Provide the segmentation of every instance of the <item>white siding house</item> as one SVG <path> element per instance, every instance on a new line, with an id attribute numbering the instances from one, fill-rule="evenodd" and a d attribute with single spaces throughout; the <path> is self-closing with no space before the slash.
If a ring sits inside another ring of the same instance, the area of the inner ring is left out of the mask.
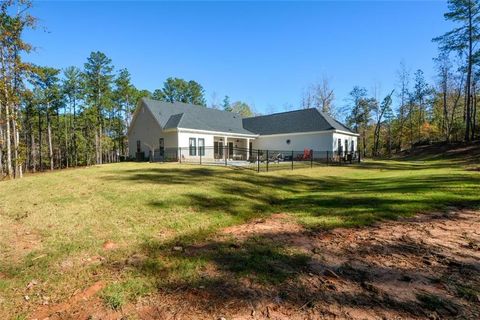
<path id="1" fill-rule="evenodd" d="M 133 158 L 148 158 L 153 154 L 180 160 L 188 158 L 194 159 L 200 157 L 220 160 L 225 158 L 237 160 L 249 160 L 252 150 L 270 150 L 287 152 L 296 151 L 300 153 L 305 150 L 351 153 L 356 152 L 358 135 L 345 126 L 329 116 L 314 109 L 307 109 L 254 117 L 244 118 L 237 114 L 183 103 L 172 103 L 143 99 L 140 103 L 134 115 L 128 132 L 129 146 L 129 155 Z"/>

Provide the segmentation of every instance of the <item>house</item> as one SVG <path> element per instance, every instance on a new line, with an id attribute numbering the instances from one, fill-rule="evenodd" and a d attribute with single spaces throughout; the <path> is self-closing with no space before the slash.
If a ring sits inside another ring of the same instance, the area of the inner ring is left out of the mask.
<path id="1" fill-rule="evenodd" d="M 243 117 L 238 114 L 178 102 L 172 103 L 143 98 L 140 102 L 128 131 L 129 149 L 130 157 L 140 159 L 144 157 L 149 157 L 153 154 L 162 158 L 179 159 L 201 157 L 215 159 L 249 160 L 252 155 L 252 150 L 269 150 L 302 153 L 306 150 L 323 151 L 343 155 L 356 152 L 358 135 L 345 126 L 328 115 L 315 109 L 305 109 L 253 117 Z"/>

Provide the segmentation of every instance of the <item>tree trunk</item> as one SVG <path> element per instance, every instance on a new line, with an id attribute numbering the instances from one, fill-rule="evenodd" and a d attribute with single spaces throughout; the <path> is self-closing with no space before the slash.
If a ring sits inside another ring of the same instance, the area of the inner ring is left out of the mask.
<path id="1" fill-rule="evenodd" d="M 39 150 L 38 154 L 39 158 L 39 171 L 43 171 L 42 152 L 42 121 L 41 109 L 39 109 L 38 114 L 38 126 L 39 146 Z"/>
<path id="2" fill-rule="evenodd" d="M 73 135 L 73 145 L 74 151 L 73 149 L 74 155 L 74 165 L 77 166 L 78 166 L 77 146 L 76 137 L 76 102 L 74 98 L 73 105 L 73 123 L 72 127 Z"/>
<path id="3" fill-rule="evenodd" d="M 64 119 L 64 123 L 65 145 L 65 152 L 64 152 L 66 164 L 66 168 L 70 167 L 69 166 L 69 155 L 70 157 L 69 151 L 68 136 L 68 132 L 67 111 L 67 107 L 65 103 L 64 112 L 64 116 L 63 114 Z"/>
<path id="4" fill-rule="evenodd" d="M 9 178 L 13 178 L 14 174 L 12 164 L 12 156 L 11 135 L 11 126 L 10 111 L 10 107 L 8 103 L 8 97 L 7 100 L 5 113 L 6 115 L 6 133 L 7 153 L 6 162 L 7 169 L 7 173 L 9 177 Z"/>
<path id="5" fill-rule="evenodd" d="M 102 164 L 103 163 L 102 158 L 103 153 L 102 142 L 102 132 L 103 134 L 102 124 L 100 123 L 98 135 L 98 139 L 99 155 L 99 160 L 98 164 Z"/>
<path id="6" fill-rule="evenodd" d="M 443 88 L 443 110 L 442 127 L 442 131 L 445 135 L 445 141 L 449 141 L 448 131 L 447 127 L 448 123 L 448 118 L 447 99 L 447 83 L 448 79 L 444 79 Z"/>
<path id="7" fill-rule="evenodd" d="M 36 171 L 36 151 L 35 138 L 33 130 L 31 130 L 30 133 L 31 137 L 30 138 L 30 143 L 31 149 L 30 147 L 31 159 L 32 159 L 31 162 L 32 172 L 35 173 Z"/>
<path id="8" fill-rule="evenodd" d="M 49 110 L 47 110 L 47 135 L 49 151 L 50 168 L 53 172 L 54 168 L 53 149 L 52 140 L 51 127 L 51 123 L 50 114 Z"/>
<path id="9" fill-rule="evenodd" d="M 475 140 L 476 122 L 477 114 L 476 116 L 477 110 L 477 103 L 476 105 L 477 100 L 476 85 L 474 85 L 474 87 L 473 94 L 474 92 L 473 101 L 472 119 L 471 136 L 471 140 L 473 141 Z"/>
<path id="10" fill-rule="evenodd" d="M 0 103 L 0 146 L 0 180 L 2 180 L 5 174 L 3 164 L 3 143 L 5 140 L 3 129 L 2 112 L 3 105 L 4 104 Z"/>
<path id="11" fill-rule="evenodd" d="M 22 167 L 22 163 L 20 162 L 19 153 L 19 137 L 20 139 L 17 121 L 16 116 L 16 112 L 14 108 L 14 115 L 12 121 L 13 136 L 14 152 L 14 161 L 15 165 L 14 168 L 14 172 L 15 178 L 20 178 L 23 176 Z"/>
<path id="12" fill-rule="evenodd" d="M 472 72 L 473 56 L 472 58 L 473 50 L 473 34 L 472 17 L 471 6 L 469 6 L 469 23 L 468 27 L 469 37 L 469 42 L 467 68 L 466 91 L 466 117 L 465 140 L 470 142 L 470 129 L 471 113 L 470 115 L 471 107 L 471 82 Z"/>
<path id="13" fill-rule="evenodd" d="M 366 130 L 363 130 L 363 155 L 364 159 L 366 156 Z"/>

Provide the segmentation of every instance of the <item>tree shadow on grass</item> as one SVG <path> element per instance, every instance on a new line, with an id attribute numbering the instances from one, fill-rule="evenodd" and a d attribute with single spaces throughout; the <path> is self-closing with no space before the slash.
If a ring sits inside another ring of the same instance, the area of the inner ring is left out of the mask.
<path id="1" fill-rule="evenodd" d="M 419 270 L 410 271 L 394 266 L 380 266 L 367 265 L 366 269 L 351 264 L 337 265 L 320 260 L 292 246 L 288 239 L 299 234 L 276 233 L 274 237 L 259 234 L 239 241 L 211 239 L 213 230 L 194 230 L 166 242 L 149 239 L 137 250 L 147 258 L 134 265 L 135 270 L 156 282 L 160 292 L 177 292 L 181 299 L 188 292 L 198 299 L 197 307 L 202 311 L 219 310 L 228 305 L 236 304 L 245 309 L 266 300 L 278 302 L 296 310 L 312 309 L 326 302 L 368 310 L 373 308 L 398 312 L 405 315 L 426 317 L 431 310 L 419 301 L 405 301 L 381 292 L 368 284 L 380 279 L 394 288 L 400 278 L 415 278 Z M 443 210 L 448 206 L 473 208 L 480 205 L 478 190 L 480 176 L 473 174 L 417 174 L 413 176 L 383 176 L 375 178 L 348 176 L 309 177 L 304 175 L 280 175 L 258 174 L 221 168 L 180 168 L 139 169 L 114 178 L 141 183 L 152 183 L 164 186 L 184 184 L 192 187 L 179 195 L 176 205 L 182 208 L 195 208 L 194 212 L 201 215 L 222 214 L 237 217 L 237 223 L 279 212 L 287 212 L 297 216 L 315 234 L 325 228 L 363 226 L 387 219 L 396 219 L 424 211 Z M 423 244 L 415 244 L 415 250 L 405 250 L 413 244 L 402 242 L 358 248 L 358 260 L 374 252 L 408 253 L 417 260 L 435 249 Z M 168 208 L 171 203 L 153 198 L 148 204 L 160 210 Z M 439 278 L 461 272 L 448 267 L 438 270 Z M 325 278 L 323 270 L 334 270 L 339 278 L 334 280 Z M 457 308 L 447 307 L 445 313 L 448 318 Z M 353 286 L 355 291 L 342 290 L 345 284 Z M 446 264 L 453 267 L 459 264 L 454 261 Z M 441 297 L 445 303 L 450 304 L 448 297 Z M 382 278 L 381 274 L 390 274 L 388 279 Z M 181 250 L 172 250 L 177 245 Z"/>
<path id="2" fill-rule="evenodd" d="M 366 244 L 360 243 L 355 254 L 355 259 L 337 264 L 321 258 L 325 256 L 342 256 L 345 251 L 325 247 L 313 254 L 301 249 L 292 239 L 302 237 L 314 244 L 317 234 L 303 231 L 266 234 L 259 233 L 242 239 L 211 238 L 196 244 L 183 243 L 181 237 L 167 242 L 146 242 L 138 249 L 149 258 L 136 266 L 138 272 L 156 281 L 159 292 L 170 296 L 172 300 L 187 296 L 194 297 L 195 303 L 189 303 L 199 312 L 221 312 L 225 314 L 237 310 L 260 310 L 269 305 L 280 310 L 292 310 L 297 315 L 304 312 L 320 312 L 325 310 L 329 304 L 361 310 L 377 310 L 379 314 L 391 312 L 408 317 L 427 317 L 434 311 L 447 318 L 468 314 L 461 306 L 459 297 L 452 298 L 450 288 L 438 290 L 438 279 L 447 279 L 461 283 L 475 284 L 480 281 L 476 275 L 480 268 L 479 262 L 466 263 L 439 253 L 439 249 L 434 246 L 405 239 L 393 239 L 388 243 Z M 377 256 L 391 255 L 393 260 L 400 255 L 413 262 L 420 261 L 419 267 L 406 269 L 394 263 L 387 265 L 376 263 Z M 397 287 L 406 281 L 417 283 L 408 299 L 394 294 Z M 426 255 L 439 264 L 423 264 Z M 428 297 L 432 298 L 437 305 L 428 305 Z M 151 260 L 160 260 L 166 263 L 154 264 Z M 181 246 L 181 250 L 171 250 L 176 246 Z M 416 299 L 416 294 L 422 297 Z"/>
<path id="3" fill-rule="evenodd" d="M 239 222 L 277 212 L 288 212 L 301 216 L 304 221 L 308 220 L 309 227 L 347 227 L 367 225 L 379 220 L 400 218 L 422 212 L 436 210 L 443 210 L 447 207 L 467 207 L 474 208 L 480 206 L 480 196 L 477 189 L 480 184 L 480 175 L 457 172 L 450 174 L 435 174 L 429 173 L 404 176 L 383 176 L 372 178 L 349 176 L 336 176 L 310 177 L 303 175 L 268 175 L 210 167 L 206 168 L 179 167 L 165 169 L 161 168 L 128 170 L 124 175 L 107 178 L 158 184 L 168 187 L 181 184 L 190 187 L 179 192 L 174 200 L 154 198 L 147 204 L 162 211 L 174 206 L 180 209 L 194 208 L 197 214 L 225 214 L 237 217 Z M 333 221 L 329 226 L 325 219 Z"/>

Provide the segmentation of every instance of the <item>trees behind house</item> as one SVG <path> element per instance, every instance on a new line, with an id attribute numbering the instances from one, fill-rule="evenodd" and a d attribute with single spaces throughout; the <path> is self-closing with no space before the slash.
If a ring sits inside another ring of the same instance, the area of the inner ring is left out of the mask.
<path id="1" fill-rule="evenodd" d="M 335 98 L 334 90 L 332 88 L 330 84 L 330 79 L 324 75 L 321 80 L 321 81 L 314 83 L 309 86 L 304 90 L 301 103 L 301 107 L 304 109 L 312 108 L 316 108 L 321 111 L 330 115 L 332 115 L 334 110 L 333 102 Z"/>
<path id="2" fill-rule="evenodd" d="M 61 70 L 45 66 L 37 66 L 24 61 L 32 47 L 23 38 L 24 31 L 35 27 L 36 19 L 28 13 L 32 3 L 27 0 L 9 0 L 0 2 L 0 177 L 21 177 L 25 171 L 51 170 L 73 166 L 98 164 L 119 161 L 121 156 L 128 154 L 127 131 L 139 99 L 145 97 L 171 102 L 175 101 L 206 106 L 205 91 L 197 81 L 171 77 L 166 79 L 162 87 L 152 92 L 135 88 L 128 70 L 115 68 L 112 60 L 102 52 L 92 52 L 81 67 L 71 66 Z M 350 93 L 346 109 L 343 114 L 347 124 L 361 136 L 359 146 L 364 155 L 383 156 L 433 142 L 471 141 L 480 138 L 478 101 L 480 72 L 480 5 L 479 0 L 449 0 L 445 19 L 455 23 L 454 29 L 432 40 L 439 44 L 439 55 L 434 59 L 437 75 L 433 83 L 429 83 L 421 70 L 410 71 L 404 62 L 399 67 L 397 86 L 388 90 L 388 94 L 381 99 L 360 86 L 355 86 Z M 331 115 L 339 113 L 334 105 L 335 93 L 328 77 L 323 76 L 321 80 L 309 86 L 303 94 L 301 104 L 302 108 L 316 108 Z M 220 105 L 212 104 L 226 111 L 235 112 L 247 117 L 253 115 L 251 107 L 242 101 L 231 102 L 227 95 Z"/>
<path id="3" fill-rule="evenodd" d="M 372 155 L 386 155 L 396 151 L 412 149 L 420 145 L 435 142 L 470 141 L 479 139 L 479 112 L 477 105 L 479 94 L 480 64 L 480 0 L 449 0 L 445 19 L 453 22 L 456 26 L 450 31 L 432 40 L 439 44 L 439 55 L 434 60 L 437 73 L 435 82 L 431 84 L 427 82 L 422 70 L 417 70 L 412 74 L 403 61 L 398 72 L 398 82 L 395 95 L 396 105 L 388 108 L 382 113 L 383 107 L 393 104 L 387 96 L 381 105 L 375 98 L 369 98 L 367 92 L 356 87 L 351 92 L 346 115 L 347 123 L 361 135 L 363 152 Z M 311 94 L 303 98 L 308 102 Z"/>
<path id="4" fill-rule="evenodd" d="M 469 141 L 475 138 L 476 99 L 477 91 L 476 84 L 479 60 L 478 59 L 479 52 L 476 47 L 480 40 L 480 4 L 478 0 L 448 0 L 448 7 L 449 11 L 444 15 L 446 19 L 456 23 L 456 27 L 443 35 L 433 39 L 440 44 L 439 50 L 445 54 L 454 53 L 465 60 L 461 66 L 464 71 L 466 77 L 465 84 L 465 103 L 464 107 L 465 111 L 465 129 L 464 140 Z"/>
<path id="5" fill-rule="evenodd" d="M 168 78 L 164 83 L 163 88 L 155 90 L 153 94 L 153 98 L 157 100 L 171 102 L 180 102 L 204 106 L 206 106 L 206 101 L 204 95 L 204 90 L 202 86 L 194 80 L 188 81 L 178 78 Z"/>

